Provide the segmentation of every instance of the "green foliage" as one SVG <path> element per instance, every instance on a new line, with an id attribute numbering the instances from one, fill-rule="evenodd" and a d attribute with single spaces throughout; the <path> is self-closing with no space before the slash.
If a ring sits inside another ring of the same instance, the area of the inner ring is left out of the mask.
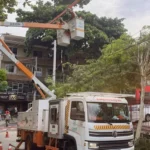
<path id="1" fill-rule="evenodd" d="M 72 3 L 76 0 L 51 0 L 54 1 L 55 5 L 66 5 L 67 3 L 67 5 Z M 78 4 L 81 6 L 79 7 L 83 7 L 83 6 L 88 4 L 91 0 L 80 0 Z"/>
<path id="2" fill-rule="evenodd" d="M 0 20 L 3 21 L 7 18 L 7 13 L 13 13 L 15 10 L 14 6 L 18 5 L 17 4 L 16 0 L 1 0 L 0 3 Z"/>
<path id="3" fill-rule="evenodd" d="M 72 76 L 75 82 L 75 84 L 78 84 L 81 89 L 82 90 L 102 91 L 121 92 L 125 92 L 130 91 L 136 87 L 139 79 L 138 71 L 138 67 L 135 62 L 132 61 L 133 59 L 130 52 L 128 51 L 134 51 L 134 47 L 130 48 L 127 51 L 126 48 L 133 40 L 128 35 L 124 34 L 125 35 L 122 35 L 120 39 L 116 40 L 113 41 L 112 44 L 107 45 L 102 51 L 102 56 L 97 60 L 93 61 L 86 65 L 73 67 L 75 68 L 74 69 Z"/>
<path id="4" fill-rule="evenodd" d="M 139 116 L 140 118 L 137 125 L 136 133 L 135 137 L 135 141 L 136 143 L 138 138 L 139 139 L 141 134 L 142 124 L 143 120 L 142 117 L 144 113 L 144 109 L 145 93 L 145 87 L 147 84 L 147 80 L 149 79 L 150 75 L 150 41 L 149 43 L 150 37 L 150 30 L 149 30 L 150 28 L 147 27 L 143 29 L 142 28 L 141 35 L 138 41 L 137 56 L 137 62 L 139 67 L 140 79 L 141 86 L 140 103 L 140 109 Z"/>
<path id="5" fill-rule="evenodd" d="M 142 138 L 136 143 L 135 148 L 135 150 L 149 150 L 150 144 L 150 139 L 146 138 Z"/>
<path id="6" fill-rule="evenodd" d="M 49 76 L 45 81 L 47 85 L 48 83 L 48 88 L 51 90 L 55 90 L 55 94 L 57 95 L 57 98 L 61 98 L 65 96 L 66 94 L 70 92 L 74 92 L 75 90 L 72 86 L 71 87 L 69 83 L 56 83 L 56 86 L 53 86 L 53 82 L 51 77 Z"/>
<path id="7" fill-rule="evenodd" d="M 69 64 L 70 70 L 71 71 L 72 69 L 72 74 L 67 79 L 65 83 L 66 89 L 62 92 L 61 90 L 61 93 L 66 93 L 73 90 L 73 92 L 88 91 L 97 91 L 123 93 L 127 93 L 131 92 L 135 90 L 135 87 L 139 87 L 140 79 L 139 69 L 135 58 L 135 51 L 137 50 L 135 44 L 134 46 L 134 41 L 131 37 L 126 34 L 124 34 L 119 38 L 121 39 L 113 40 L 112 43 L 105 46 L 103 50 L 102 51 L 102 56 L 98 59 L 88 60 L 86 64 L 84 65 L 77 65 L 73 64 L 73 65 Z"/>
<path id="8" fill-rule="evenodd" d="M 0 92 L 1 92 L 7 89 L 8 85 L 7 81 L 5 80 L 7 80 L 6 71 L 2 69 L 0 69 Z"/>
<path id="9" fill-rule="evenodd" d="M 120 39 L 111 42 L 113 43 L 109 45 L 103 50 L 103 56 L 101 60 L 105 66 L 106 70 L 105 79 L 105 86 L 108 86 L 108 89 L 112 91 L 113 92 L 117 92 L 126 93 L 130 91 L 135 90 L 135 87 L 138 86 L 140 77 L 138 66 L 135 59 L 134 58 L 133 52 L 136 50 L 135 45 L 132 44 L 134 41 L 131 37 L 125 34 L 123 35 L 122 35 Z"/>
<path id="10" fill-rule="evenodd" d="M 98 59 L 90 60 L 89 59 L 85 65 L 77 65 L 73 64 L 73 65 L 69 64 L 70 70 L 71 71 L 72 69 L 72 74 L 67 79 L 66 84 L 71 85 L 67 88 L 72 87 L 74 90 L 74 92 L 85 91 L 96 91 L 124 93 L 134 92 L 136 88 L 136 87 L 140 87 L 140 81 L 141 75 L 138 62 L 138 52 L 143 55 L 141 55 L 143 60 L 146 58 L 150 59 L 148 54 L 147 51 L 148 50 L 150 45 L 149 42 L 150 37 L 148 33 L 150 33 L 148 27 L 146 27 L 142 30 L 140 39 L 135 41 L 133 38 L 126 34 L 124 34 L 118 39 L 117 40 L 113 40 L 112 43 L 105 46 L 102 51 L 102 56 Z M 147 69 L 147 74 L 148 78 L 150 74 L 149 67 Z M 143 68 L 146 69 L 146 67 Z"/>
<path id="11" fill-rule="evenodd" d="M 123 20 L 124 19 L 120 19 L 114 18 L 116 19 L 106 18 L 104 17 L 100 18 L 95 15 L 90 13 L 91 12 L 79 11 L 81 12 L 77 12 L 78 16 L 83 18 L 85 21 L 85 37 L 83 40 L 77 41 L 72 40 L 70 45 L 66 48 L 61 47 L 65 52 L 65 56 L 66 54 L 68 58 L 69 57 L 77 52 L 80 51 L 84 52 L 84 56 L 87 58 L 98 58 L 101 54 L 100 50 L 102 49 L 104 45 L 109 43 L 109 39 L 111 38 L 115 39 L 117 38 L 126 31 L 122 22 Z M 24 21 L 31 22 L 41 22 L 46 23 L 51 20 L 53 19 L 65 9 L 65 6 L 61 5 L 57 6 L 53 6 L 52 3 L 48 2 L 44 3 L 44 2 L 40 0 L 35 4 L 37 5 L 30 5 L 31 9 L 33 10 L 32 12 L 28 11 L 24 11 L 20 9 L 16 11 L 18 15 L 17 21 L 26 22 Z M 43 45 L 49 47 L 51 46 L 51 42 L 55 39 L 56 39 L 56 32 L 55 30 L 43 29 L 29 29 L 26 36 L 27 51 L 30 53 L 32 46 L 37 44 L 39 45 Z M 70 19 L 70 15 L 68 13 L 63 16 L 64 21 Z M 58 49 L 60 48 L 59 46 Z"/>

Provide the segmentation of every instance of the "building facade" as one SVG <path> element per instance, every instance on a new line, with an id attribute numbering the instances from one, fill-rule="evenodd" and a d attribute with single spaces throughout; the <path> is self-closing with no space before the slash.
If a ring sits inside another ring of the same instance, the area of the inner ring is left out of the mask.
<path id="1" fill-rule="evenodd" d="M 8 88 L 5 92 L 1 92 L 0 95 L 0 110 L 4 111 L 4 110 L 8 109 L 12 110 L 15 107 L 17 107 L 18 111 L 23 111 L 27 110 L 28 103 L 30 103 L 33 99 L 34 88 L 32 82 L 24 75 L 22 71 L 18 69 L 12 61 L 5 55 L 1 53 L 0 54 L 0 68 L 6 69 L 7 73 L 7 79 L 9 87 Z M 18 60 L 20 60 L 30 71 L 34 72 L 36 67 L 37 68 L 36 73 L 37 78 L 44 82 L 45 78 L 49 77 L 47 76 L 52 76 L 53 57 L 49 57 L 49 52 L 46 47 L 37 46 L 33 47 L 31 54 L 27 57 L 27 53 L 25 51 L 25 39 L 24 37 L 16 36 L 8 34 L 3 34 L 1 38 L 2 38 L 16 56 Z M 39 97 L 38 92 L 36 96 L 38 99 Z M 57 62 L 59 65 L 59 60 Z"/>

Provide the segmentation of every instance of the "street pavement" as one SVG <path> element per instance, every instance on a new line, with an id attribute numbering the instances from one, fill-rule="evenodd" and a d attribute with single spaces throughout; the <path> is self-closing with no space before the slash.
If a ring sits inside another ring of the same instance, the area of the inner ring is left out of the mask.
<path id="1" fill-rule="evenodd" d="M 16 134 L 17 136 L 17 131 L 9 131 L 8 129 L 8 133 L 9 137 L 7 139 L 6 136 L 6 132 L 0 132 L 0 141 L 2 142 L 3 150 L 8 150 L 9 144 L 12 144 L 13 146 L 17 146 L 18 143 L 16 141 L 17 137 Z M 24 143 L 20 148 L 20 150 L 24 150 Z M 14 150 L 14 147 L 12 147 L 12 150 Z"/>
<path id="2" fill-rule="evenodd" d="M 7 128 L 6 125 L 5 120 L 0 121 L 0 132 L 4 131 L 5 130 L 10 130 L 18 128 L 17 127 L 17 121 L 18 120 L 15 119 L 11 120 Z"/>
<path id="3" fill-rule="evenodd" d="M 16 142 L 17 136 L 17 126 L 15 118 L 12 122 L 11 120 L 10 123 L 7 128 L 4 120 L 2 121 L 0 121 L 0 142 L 2 142 L 3 150 L 8 150 L 9 143 L 10 144 L 11 144 L 15 146 L 19 143 Z M 24 144 L 23 144 L 20 149 L 24 150 Z M 8 137 L 6 137 L 6 131 L 8 131 Z M 12 147 L 12 150 L 14 150 L 14 147 Z"/>

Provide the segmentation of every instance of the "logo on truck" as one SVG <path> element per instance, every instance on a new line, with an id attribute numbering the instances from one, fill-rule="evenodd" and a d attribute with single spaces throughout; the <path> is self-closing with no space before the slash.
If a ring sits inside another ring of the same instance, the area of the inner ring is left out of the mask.
<path id="1" fill-rule="evenodd" d="M 115 132 L 112 132 L 112 136 L 115 137 L 117 137 L 117 131 L 113 131 Z"/>

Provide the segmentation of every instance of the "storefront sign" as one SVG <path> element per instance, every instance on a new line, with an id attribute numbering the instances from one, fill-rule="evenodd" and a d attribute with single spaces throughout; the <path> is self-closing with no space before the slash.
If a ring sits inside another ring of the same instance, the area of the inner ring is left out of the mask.
<path id="1" fill-rule="evenodd" d="M 9 94 L 0 94 L 0 100 L 27 100 L 25 95 Z"/>

